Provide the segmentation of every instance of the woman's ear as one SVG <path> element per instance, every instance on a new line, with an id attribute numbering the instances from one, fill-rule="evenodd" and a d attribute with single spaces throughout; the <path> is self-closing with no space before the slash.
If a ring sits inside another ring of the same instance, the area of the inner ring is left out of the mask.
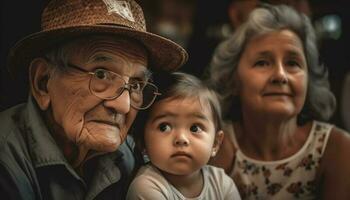
<path id="1" fill-rule="evenodd" d="M 50 77 L 50 69 L 49 64 L 45 59 L 41 58 L 36 58 L 30 63 L 29 72 L 29 76 L 31 92 L 41 110 L 47 110 L 50 104 L 50 96 L 48 90 L 48 84 Z"/>
<path id="2" fill-rule="evenodd" d="M 216 134 L 216 135 L 213 146 L 212 151 L 211 157 L 215 157 L 220 148 L 221 145 L 223 141 L 224 136 L 224 132 L 221 130 L 219 130 Z"/>

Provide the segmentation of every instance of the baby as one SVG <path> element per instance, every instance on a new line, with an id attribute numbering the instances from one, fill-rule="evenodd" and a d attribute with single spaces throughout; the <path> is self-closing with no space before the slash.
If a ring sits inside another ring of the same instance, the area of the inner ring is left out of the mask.
<path id="1" fill-rule="evenodd" d="M 202 83 L 199 79 L 191 75 L 178 72 L 173 73 L 154 73 L 154 82 L 159 88 L 161 95 L 157 97 L 156 101 L 148 110 L 139 113 L 134 125 L 135 128 L 133 134 L 137 147 L 141 148 L 150 161 L 147 165 L 141 167 L 129 188 L 127 195 L 127 199 L 131 200 L 136 199 L 148 199 L 152 200 L 169 199 L 206 199 L 210 200 L 231 199 L 241 199 L 237 189 L 232 179 L 226 175 L 223 169 L 207 165 L 210 158 L 215 156 L 218 151 L 224 136 L 222 129 L 221 110 L 216 94 Z"/>

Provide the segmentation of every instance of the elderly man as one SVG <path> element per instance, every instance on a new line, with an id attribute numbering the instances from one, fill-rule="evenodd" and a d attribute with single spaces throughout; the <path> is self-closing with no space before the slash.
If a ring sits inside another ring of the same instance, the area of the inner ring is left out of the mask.
<path id="1" fill-rule="evenodd" d="M 140 7 L 132 0 L 52 0 L 42 13 L 42 31 L 28 36 L 17 43 L 12 49 L 9 55 L 9 70 L 16 75 L 28 72 L 30 83 L 30 95 L 27 103 L 10 108 L 0 114 L 0 187 L 1 199 L 121 199 L 135 163 L 132 151 L 132 142 L 127 135 L 138 110 L 148 108 L 159 94 L 156 86 L 151 83 L 150 69 L 175 70 L 187 60 L 187 53 L 179 46 L 171 41 L 146 31 L 143 13 Z"/>

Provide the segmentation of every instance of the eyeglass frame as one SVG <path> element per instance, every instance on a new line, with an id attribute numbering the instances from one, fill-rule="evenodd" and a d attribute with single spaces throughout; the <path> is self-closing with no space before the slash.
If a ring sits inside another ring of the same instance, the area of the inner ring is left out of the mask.
<path id="1" fill-rule="evenodd" d="M 125 90 L 125 89 L 128 90 L 130 96 L 130 85 L 135 83 L 128 83 L 123 79 L 121 75 L 112 71 L 104 69 L 103 70 L 110 73 L 115 75 L 124 81 L 124 85 L 118 88 L 118 89 L 122 88 L 121 92 L 114 97 L 107 98 L 103 98 L 99 96 L 98 96 L 93 92 L 91 88 L 91 84 L 93 76 L 95 76 L 96 70 L 94 71 L 89 71 L 82 68 L 73 64 L 69 63 L 67 63 L 67 67 L 78 70 L 79 71 L 87 74 L 92 76 L 90 76 L 89 85 L 89 89 L 90 93 L 97 97 L 101 99 L 108 100 L 116 99 L 117 98 L 121 96 Z M 140 82 L 145 83 L 145 85 L 148 84 L 155 88 L 156 90 L 153 95 L 155 96 L 153 98 L 147 106 L 143 108 L 137 107 L 131 103 L 130 104 L 132 107 L 138 110 L 144 110 L 150 107 L 154 102 L 157 96 L 162 95 L 162 94 L 158 92 L 158 87 L 154 84 L 150 82 L 146 81 L 137 81 Z M 131 96 L 130 98 L 129 96 L 130 100 L 131 100 Z"/>

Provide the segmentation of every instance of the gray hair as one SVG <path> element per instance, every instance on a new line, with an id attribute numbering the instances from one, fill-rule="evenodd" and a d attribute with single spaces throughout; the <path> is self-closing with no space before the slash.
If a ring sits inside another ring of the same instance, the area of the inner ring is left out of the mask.
<path id="1" fill-rule="evenodd" d="M 308 67 L 308 88 L 305 103 L 301 112 L 298 116 L 298 123 L 301 124 L 312 119 L 325 121 L 329 119 L 332 115 L 335 109 L 336 105 L 335 97 L 329 89 L 328 74 L 326 67 L 320 64 L 314 29 L 308 17 L 285 5 L 272 6 L 264 3 L 260 8 L 256 8 L 250 15 L 246 23 L 240 26 L 232 36 L 218 45 L 215 51 L 210 64 L 209 82 L 217 91 L 220 94 L 224 117 L 226 119 L 230 119 L 235 121 L 240 120 L 241 116 L 240 104 L 238 97 L 233 95 L 232 87 L 234 84 L 234 78 L 240 58 L 247 44 L 254 36 L 261 35 L 271 32 L 286 29 L 293 31 L 301 39 Z"/>

